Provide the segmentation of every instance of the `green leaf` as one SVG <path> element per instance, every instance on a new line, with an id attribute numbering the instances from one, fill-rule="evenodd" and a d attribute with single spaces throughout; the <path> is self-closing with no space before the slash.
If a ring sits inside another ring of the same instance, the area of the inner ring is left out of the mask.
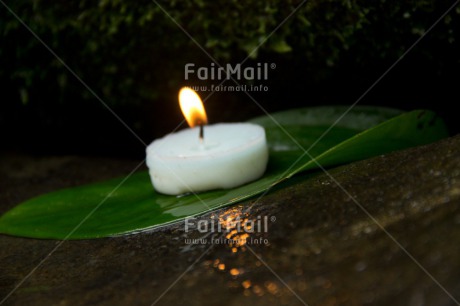
<path id="1" fill-rule="evenodd" d="M 261 193 L 299 172 L 318 168 L 318 162 L 325 168 L 367 158 L 392 151 L 432 142 L 447 136 L 447 132 L 443 121 L 430 111 L 419 110 L 406 113 L 391 109 L 370 107 L 356 107 L 341 118 L 347 108 L 341 107 L 320 107 L 292 110 L 251 120 L 265 127 L 270 151 L 270 159 L 266 173 L 261 179 L 240 187 L 228 190 L 218 190 L 178 197 L 158 194 L 154 192 L 147 172 L 136 173 L 127 179 L 120 178 L 94 184 L 61 190 L 37 197 L 20 204 L 3 215 L 0 219 L 0 233 L 27 237 L 61 239 L 88 239 L 133 233 L 147 230 L 237 202 Z M 340 118 L 335 127 L 329 128 Z"/>

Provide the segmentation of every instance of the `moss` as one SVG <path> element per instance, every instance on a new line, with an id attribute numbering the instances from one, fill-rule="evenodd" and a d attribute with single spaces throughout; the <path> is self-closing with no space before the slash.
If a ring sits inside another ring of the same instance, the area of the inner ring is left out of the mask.
<path id="1" fill-rule="evenodd" d="M 87 83 L 111 104 L 134 104 L 157 99 L 165 89 L 176 87 L 183 81 L 183 64 L 189 60 L 210 61 L 188 36 L 178 29 L 176 22 L 217 60 L 221 62 L 239 61 L 247 57 L 256 58 L 262 54 L 264 58 L 274 56 L 290 65 L 302 64 L 311 66 L 318 78 L 324 78 L 328 71 L 346 60 L 364 67 L 376 61 L 396 58 L 448 7 L 450 1 L 411 1 L 397 4 L 383 0 L 373 2 L 353 0 L 308 1 L 304 4 L 297 0 L 242 1 L 158 1 L 159 5 L 147 0 L 132 2 L 117 0 L 55 2 L 47 0 L 19 1 L 9 3 L 14 12 Z M 3 42 L 0 52 L 0 78 L 7 87 L 8 96 L 17 103 L 70 103 L 91 97 L 62 66 L 6 9 L 0 10 L 0 35 Z M 459 9 L 443 20 L 443 30 L 437 34 L 436 41 L 451 44 L 457 43 Z M 426 50 L 424 60 L 430 60 L 430 50 Z M 298 7 L 298 11 L 290 18 L 285 19 Z"/>

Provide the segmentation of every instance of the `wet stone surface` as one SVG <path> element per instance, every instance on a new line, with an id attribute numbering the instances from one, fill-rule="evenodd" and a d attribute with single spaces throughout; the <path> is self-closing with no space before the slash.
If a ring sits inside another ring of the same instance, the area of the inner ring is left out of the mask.
<path id="1" fill-rule="evenodd" d="M 0 236 L 0 300 L 8 297 L 2 305 L 268 305 L 455 305 L 460 297 L 460 141 L 459 136 L 431 145 L 394 153 L 329 170 L 330 176 L 322 172 L 307 173 L 287 181 L 262 197 L 204 215 L 199 220 L 218 222 L 238 217 L 267 225 L 267 232 L 245 234 L 231 231 L 222 235 L 235 239 L 234 244 L 218 243 L 222 233 L 207 234 L 194 230 L 185 233 L 183 222 L 154 232 L 114 238 L 65 242 Z M 61 188 L 101 180 L 128 173 L 137 165 L 137 161 L 71 157 L 32 158 L 25 156 L 4 155 L 0 161 L 0 213 L 31 197 Z"/>

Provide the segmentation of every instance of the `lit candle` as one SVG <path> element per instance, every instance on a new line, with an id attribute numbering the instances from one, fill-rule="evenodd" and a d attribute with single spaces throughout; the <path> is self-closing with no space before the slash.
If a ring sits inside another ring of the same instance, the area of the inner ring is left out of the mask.
<path id="1" fill-rule="evenodd" d="M 255 180 L 261 177 L 265 171 L 268 159 L 268 151 L 264 129 L 261 126 L 249 123 L 223 123 L 207 125 L 207 117 L 201 99 L 191 88 L 182 88 L 179 94 L 181 108 L 191 128 L 167 135 L 152 142 L 146 149 L 147 156 L 146 161 L 151 179 L 155 190 L 163 194 L 176 195 L 191 192 L 199 192 L 208 190 L 233 188 Z"/>

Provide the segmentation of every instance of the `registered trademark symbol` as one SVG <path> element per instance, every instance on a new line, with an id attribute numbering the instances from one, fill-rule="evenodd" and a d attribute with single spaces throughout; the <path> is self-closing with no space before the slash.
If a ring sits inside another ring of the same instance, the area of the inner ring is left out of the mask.
<path id="1" fill-rule="evenodd" d="M 271 222 L 275 222 L 276 221 L 276 217 L 275 216 L 271 216 L 270 218 Z"/>
<path id="2" fill-rule="evenodd" d="M 276 68 L 276 64 L 275 63 L 271 63 L 270 67 L 271 69 L 275 69 Z"/>

